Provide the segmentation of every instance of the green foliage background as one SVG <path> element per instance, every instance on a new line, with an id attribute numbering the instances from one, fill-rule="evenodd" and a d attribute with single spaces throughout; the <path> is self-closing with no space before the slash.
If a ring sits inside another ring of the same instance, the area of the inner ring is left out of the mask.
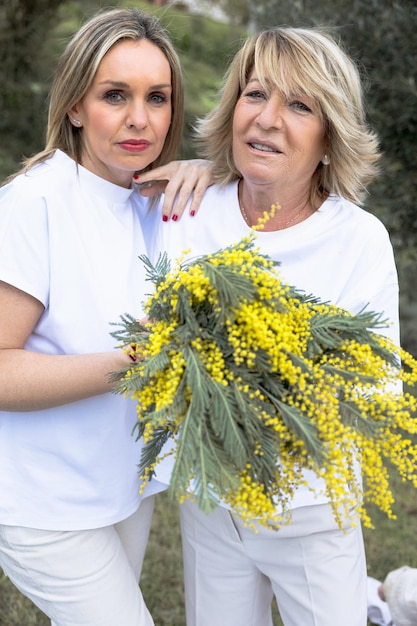
<path id="1" fill-rule="evenodd" d="M 99 9 L 128 4 L 138 6 L 158 15 L 169 31 L 181 56 L 186 82 L 186 131 L 182 147 L 182 157 L 188 157 L 194 154 L 189 138 L 194 120 L 213 106 L 224 70 L 246 33 L 255 27 L 274 24 L 305 25 L 319 24 L 334 28 L 350 52 L 361 65 L 366 87 L 369 120 L 379 133 L 384 154 L 382 177 L 372 186 L 366 208 L 380 217 L 390 230 L 395 250 L 400 279 L 402 336 L 403 346 L 417 356 L 417 291 L 414 286 L 416 278 L 417 238 L 417 10 L 415 0 L 210 0 L 219 5 L 231 16 L 231 23 L 221 23 L 200 15 L 192 15 L 178 8 L 157 8 L 147 1 L 119 2 L 92 0 L 1 0 L 0 8 L 0 180 L 17 169 L 23 156 L 28 156 L 43 148 L 49 83 L 58 57 L 69 37 L 89 17 Z M 162 495 L 159 499 L 142 580 L 143 591 L 158 626 L 184 626 L 181 553 L 176 507 Z M 388 571 L 405 563 L 417 568 L 416 519 L 415 491 L 398 481 L 394 486 L 398 521 L 389 521 L 377 510 L 371 513 L 377 530 L 365 532 L 370 575 L 382 579 Z M 0 575 L 0 626 L 47 626 L 48 620 L 14 589 L 7 579 Z"/>

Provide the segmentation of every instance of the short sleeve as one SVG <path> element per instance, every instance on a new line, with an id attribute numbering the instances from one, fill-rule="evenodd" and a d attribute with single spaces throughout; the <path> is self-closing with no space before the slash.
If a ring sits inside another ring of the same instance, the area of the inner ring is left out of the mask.
<path id="1" fill-rule="evenodd" d="M 0 279 L 31 295 L 47 306 L 49 290 L 49 249 L 47 204 L 45 198 L 35 193 L 31 196 L 27 184 L 22 184 L 19 178 L 0 189 Z"/>

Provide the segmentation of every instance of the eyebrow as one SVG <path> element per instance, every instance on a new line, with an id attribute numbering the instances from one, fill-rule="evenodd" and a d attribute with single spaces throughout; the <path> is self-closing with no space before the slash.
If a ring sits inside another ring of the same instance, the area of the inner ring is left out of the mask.
<path id="1" fill-rule="evenodd" d="M 99 83 L 99 85 L 107 85 L 112 86 L 118 88 L 128 88 L 131 86 L 127 83 L 119 81 L 108 80 L 104 80 Z M 160 84 L 153 85 L 152 84 L 151 89 L 157 89 L 170 88 L 172 87 L 171 83 L 162 83 Z"/>

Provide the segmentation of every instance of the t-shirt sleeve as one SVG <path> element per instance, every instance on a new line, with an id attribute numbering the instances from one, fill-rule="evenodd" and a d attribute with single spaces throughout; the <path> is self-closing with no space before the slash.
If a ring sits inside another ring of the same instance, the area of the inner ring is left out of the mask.
<path id="1" fill-rule="evenodd" d="M 18 179 L 0 189 L 0 279 L 38 299 L 46 308 L 49 298 L 49 249 L 47 204 L 45 198 L 35 193 L 31 195 L 27 185 L 20 185 Z"/>
<path id="2" fill-rule="evenodd" d="M 358 259 L 356 270 L 354 274 L 355 279 L 350 286 L 350 290 L 348 307 L 353 313 L 358 313 L 362 308 L 380 314 L 381 322 L 386 322 L 387 326 L 375 331 L 390 337 L 398 346 L 400 341 L 399 332 L 399 295 L 398 278 L 392 245 L 385 227 L 380 224 L 376 231 L 376 236 L 368 241 Z"/>

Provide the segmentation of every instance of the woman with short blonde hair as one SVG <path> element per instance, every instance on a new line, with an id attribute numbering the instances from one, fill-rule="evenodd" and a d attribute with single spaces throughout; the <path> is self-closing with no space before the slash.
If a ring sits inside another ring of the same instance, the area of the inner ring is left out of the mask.
<path id="1" fill-rule="evenodd" d="M 200 121 L 197 127 L 197 141 L 203 154 L 213 161 L 216 183 L 225 184 L 241 176 L 234 162 L 232 140 L 232 127 L 230 123 L 237 102 L 253 69 L 257 70 L 266 86 L 276 88 L 288 99 L 295 93 L 302 93 L 315 101 L 324 126 L 329 160 L 327 167 L 319 165 L 311 182 L 311 198 L 322 199 L 327 194 L 335 193 L 355 202 L 361 201 L 366 193 L 366 188 L 379 172 L 377 164 L 380 157 L 378 139 L 375 132 L 368 127 L 365 120 L 361 79 L 357 66 L 345 53 L 342 47 L 327 33 L 318 29 L 285 28 L 274 28 L 255 34 L 246 41 L 232 62 L 226 75 L 219 103 L 212 112 Z"/>

